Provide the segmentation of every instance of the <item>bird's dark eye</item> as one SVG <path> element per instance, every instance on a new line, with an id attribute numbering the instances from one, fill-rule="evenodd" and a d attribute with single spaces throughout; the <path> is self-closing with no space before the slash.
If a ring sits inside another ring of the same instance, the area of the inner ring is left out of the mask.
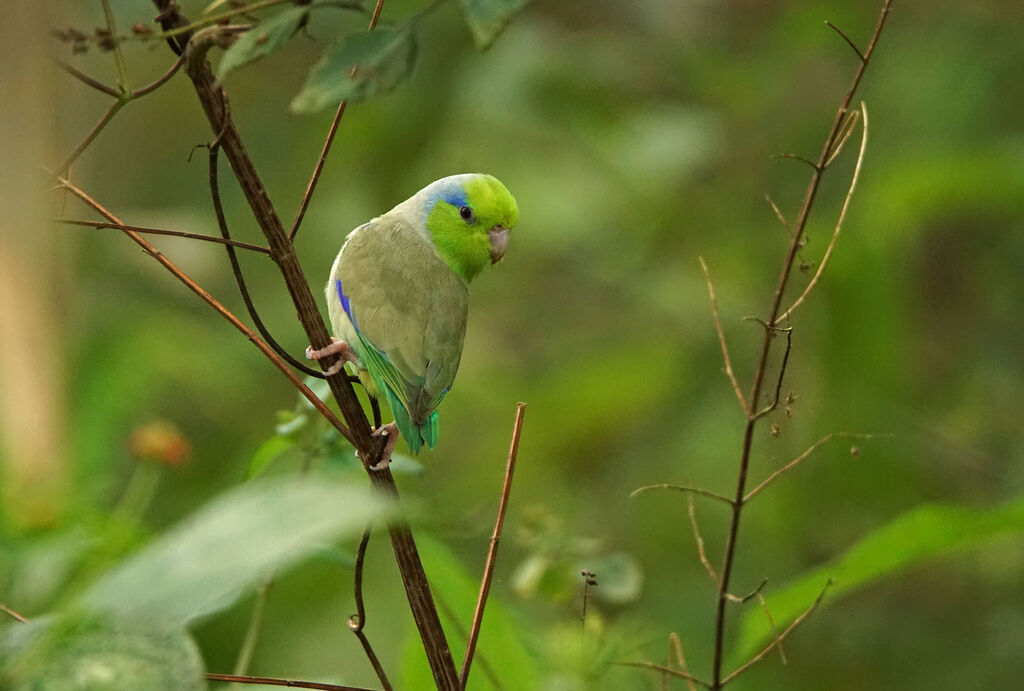
<path id="1" fill-rule="evenodd" d="M 472 210 L 467 206 L 462 206 L 459 210 L 460 217 L 464 220 L 469 221 L 473 219 L 474 215 Z"/>

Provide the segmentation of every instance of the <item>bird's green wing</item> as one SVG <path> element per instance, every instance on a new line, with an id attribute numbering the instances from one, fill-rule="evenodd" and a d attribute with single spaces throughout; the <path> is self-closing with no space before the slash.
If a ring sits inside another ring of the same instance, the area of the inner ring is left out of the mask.
<path id="1" fill-rule="evenodd" d="M 413 424 L 418 427 L 425 426 L 453 382 L 460 359 L 466 324 L 468 297 L 466 285 L 437 255 L 432 246 L 412 227 L 403 221 L 384 216 L 352 233 L 344 246 L 332 276 L 333 288 L 359 339 L 352 345 L 379 388 L 388 390 L 402 406 Z M 436 434 L 436 418 L 432 423 Z"/>

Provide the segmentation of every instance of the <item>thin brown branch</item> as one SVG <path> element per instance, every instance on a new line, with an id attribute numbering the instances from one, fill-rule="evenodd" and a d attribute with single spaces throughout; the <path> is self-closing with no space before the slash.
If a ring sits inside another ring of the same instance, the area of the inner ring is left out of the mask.
<path id="1" fill-rule="evenodd" d="M 354 585 L 353 590 L 357 611 L 348 619 L 348 626 L 358 639 L 368 659 L 385 691 L 392 691 L 393 688 L 364 630 L 366 623 L 365 607 L 362 590 L 363 584 L 363 574 L 366 552 L 372 532 L 372 524 L 365 529 L 358 548 L 354 572 Z"/>
<path id="2" fill-rule="evenodd" d="M 744 397 L 741 388 L 732 368 L 727 344 L 721 322 L 712 280 L 706 263 L 703 257 L 698 258 L 703 271 L 708 290 L 715 327 L 718 335 L 726 374 L 745 415 L 749 417 L 750 407 Z"/>
<path id="3" fill-rule="evenodd" d="M 840 136 L 826 163 L 826 168 L 831 166 L 841 153 L 846 143 L 851 137 L 856 128 L 856 125 L 860 118 L 861 111 L 857 110 L 849 113 L 842 128 Z"/>
<path id="4" fill-rule="evenodd" d="M 347 100 L 342 100 L 334 116 L 321 152 L 303 197 L 289 233 L 289 239 L 293 241 L 301 225 L 332 145 L 347 104 Z M 372 31 L 376 26 L 385 0 L 377 0 L 369 25 L 368 31 Z M 358 67 L 353 67 L 353 74 Z"/>
<path id="5" fill-rule="evenodd" d="M 184 55 L 180 56 L 164 74 L 149 84 L 133 91 L 130 96 L 133 99 L 144 96 L 154 91 L 164 84 L 174 76 L 184 63 Z"/>
<path id="6" fill-rule="evenodd" d="M 681 640 L 677 633 L 673 632 L 669 636 L 670 647 L 674 652 L 676 658 L 676 662 L 682 672 L 688 676 L 690 675 Z M 688 691 L 696 691 L 695 683 L 693 679 L 686 679 Z"/>
<path id="7" fill-rule="evenodd" d="M 347 439 L 352 443 L 352 435 L 348 429 L 315 393 L 308 388 L 276 353 L 241 321 L 138 233 L 131 230 L 122 231 L 185 285 L 226 319 L 264 354 L 289 380 L 302 395 Z M 58 177 L 58 183 L 111 222 L 127 228 L 123 222 L 82 190 L 63 177 Z"/>
<path id="8" fill-rule="evenodd" d="M 115 98 L 120 98 L 121 94 L 118 90 L 103 83 L 85 74 L 66 62 L 60 60 L 56 60 L 56 65 L 72 76 L 90 87 Z"/>
<path id="9" fill-rule="evenodd" d="M 800 211 L 793 227 L 790 245 L 782 265 L 770 308 L 765 330 L 749 399 L 752 406 L 756 405 L 764 382 L 766 368 L 774 334 L 773 328 L 777 325 L 784 293 L 791 275 L 796 256 L 801 247 L 805 228 L 818 192 L 827 161 L 834 147 L 851 103 L 872 56 L 891 9 L 891 0 L 884 0 L 875 27 L 856 72 L 836 112 L 831 126 L 808 184 Z M 749 417 L 745 426 L 732 515 L 726 543 L 716 608 L 712 689 L 721 689 L 724 683 L 722 675 L 726 621 L 726 605 L 738 537 L 755 428 L 759 417 Z"/>
<path id="10" fill-rule="evenodd" d="M 455 631 L 458 636 L 465 640 L 468 640 L 468 632 L 464 625 L 460 624 L 459 617 L 445 599 L 442 594 L 437 593 L 436 598 L 438 605 L 447 619 L 449 624 Z M 495 670 L 483 652 L 478 649 L 474 656 L 474 661 L 488 679 L 493 687 L 499 691 L 503 691 L 504 687 Z"/>
<path id="11" fill-rule="evenodd" d="M 236 683 L 311 689 L 322 691 L 372 691 L 372 690 L 360 687 L 314 682 L 265 677 L 244 676 L 230 674 L 206 673 L 206 679 L 212 681 L 219 681 Z"/>
<path id="12" fill-rule="evenodd" d="M 612 663 L 618 666 L 646 669 L 666 674 L 695 683 L 711 690 L 712 684 L 688 673 L 676 670 L 670 667 L 649 662 L 638 662 L 620 661 Z"/>
<path id="13" fill-rule="evenodd" d="M 309 376 L 324 378 L 323 374 L 295 358 L 274 338 L 262 320 L 248 290 L 236 252 L 231 244 L 227 244 L 226 249 L 236 285 L 254 325 L 269 345 L 294 368 Z M 219 136 L 209 146 L 208 176 L 212 202 L 222 238 L 230 243 L 230 233 L 220 195 L 218 169 Z"/>
<path id="14" fill-rule="evenodd" d="M 768 579 L 764 578 L 754 589 L 744 596 L 739 596 L 732 594 L 728 594 L 727 597 L 732 603 L 743 604 L 756 597 L 760 597 L 762 589 L 767 585 Z"/>
<path id="15" fill-rule="evenodd" d="M 861 143 L 856 163 L 849 187 L 830 241 L 816 272 L 801 294 L 779 318 L 780 321 L 788 318 L 797 307 L 803 302 L 819 281 L 827 265 L 835 247 L 860 175 L 867 145 L 869 126 L 867 109 L 865 104 L 861 101 L 862 134 Z"/>
<path id="16" fill-rule="evenodd" d="M 802 613 L 777 637 L 768 645 L 747 662 L 745 663 L 721 680 L 720 686 L 724 686 L 733 680 L 762 659 L 774 648 L 782 643 L 805 619 L 811 615 L 820 604 L 832 582 L 830 579 L 829 581 L 811 605 Z"/>
<path id="17" fill-rule="evenodd" d="M 778 632 L 777 627 L 769 609 L 766 601 L 762 593 L 759 590 L 756 594 L 761 608 L 767 620 L 773 636 L 776 642 L 776 646 L 779 652 L 782 664 L 787 664 L 787 658 L 780 638 Z"/>
<path id="18" fill-rule="evenodd" d="M 768 194 L 765 194 L 764 197 L 772 209 L 777 218 L 780 222 L 788 231 L 790 230 L 789 225 L 780 209 Z"/>
<path id="19" fill-rule="evenodd" d="M 784 153 L 782 154 L 775 154 L 770 157 L 775 158 L 779 158 L 795 160 L 806 164 L 816 171 L 819 171 L 819 165 L 807 158 L 796 154 L 788 153 Z"/>
<path id="20" fill-rule="evenodd" d="M 840 29 L 830 21 L 826 20 L 825 23 L 828 26 L 841 36 L 856 54 L 863 64 L 866 60 L 865 56 L 851 39 Z"/>
<path id="21" fill-rule="evenodd" d="M 23 623 L 28 623 L 29 620 L 16 611 L 4 604 L 0 602 L 0 610 L 16 620 Z"/>
<path id="22" fill-rule="evenodd" d="M 474 655 L 496 563 L 497 554 L 510 495 L 526 404 L 521 402 L 517 406 L 510 445 L 495 524 L 490 541 L 483 575 L 477 601 L 475 607 L 460 676 L 461 687 L 465 689 Z"/>
<path id="23" fill-rule="evenodd" d="M 221 133 L 219 141 L 271 251 L 271 256 L 279 267 L 300 322 L 312 348 L 324 349 L 331 340 L 294 249 L 233 121 L 225 112 L 219 85 L 205 57 L 219 33 L 215 32 L 206 35 L 196 34 L 188 38 L 185 67 L 213 131 Z M 444 691 L 453 691 L 459 688 L 458 675 L 409 526 L 403 519 L 395 518 L 388 526 L 391 542 L 410 606 L 436 685 Z M 390 470 L 375 471 L 371 468 L 379 463 L 385 440 L 374 436 L 361 404 L 347 376 L 340 372 L 327 378 L 328 383 L 351 433 L 351 439 L 376 491 L 394 500 L 399 498 Z M 185 29 L 189 24 L 171 0 L 153 0 L 160 13 L 160 21 L 165 30 Z M 328 369 L 337 362 L 337 356 L 331 355 L 319 361 L 321 369 Z M 183 39 L 178 38 L 172 47 L 181 48 Z M 182 37 L 190 35 L 188 29 L 181 32 Z"/>
<path id="24" fill-rule="evenodd" d="M 801 454 L 771 474 L 743 497 L 743 504 L 749 501 L 782 475 L 790 471 L 807 459 L 820 447 L 835 438 L 858 439 L 869 439 L 887 435 L 851 433 L 845 432 L 834 432 L 825 436 L 816 442 Z"/>
<path id="25" fill-rule="evenodd" d="M 648 491 L 663 489 L 677 491 L 689 494 L 694 494 L 717 500 L 732 506 L 733 500 L 720 494 L 699 488 L 688 486 L 662 483 L 640 487 L 633 491 L 630 495 L 631 498 Z"/>
<path id="26" fill-rule="evenodd" d="M 776 381 L 776 387 L 773 401 L 754 415 L 752 419 L 756 420 L 769 414 L 776 409 L 780 401 L 782 387 L 787 368 L 792 346 L 792 328 L 780 329 L 773 327 L 776 331 L 783 331 L 786 335 L 786 345 Z"/>
<path id="27" fill-rule="evenodd" d="M 65 225 L 87 227 L 97 229 L 111 229 L 123 231 L 130 231 L 142 234 L 147 234 L 186 238 L 201 241 L 227 245 L 264 254 L 269 254 L 269 250 L 264 247 L 257 245 L 224 238 L 168 229 L 123 225 L 105 222 L 72 219 L 50 218 L 52 222 Z"/>
<path id="28" fill-rule="evenodd" d="M 713 566 L 707 556 L 705 548 L 705 543 L 699 528 L 694 501 L 691 494 L 688 498 L 688 514 L 700 561 L 713 583 L 717 586 L 719 585 L 719 578 Z"/>
<path id="29" fill-rule="evenodd" d="M 68 169 L 95 139 L 127 102 L 124 100 L 115 100 L 100 119 L 86 135 L 83 139 L 67 157 L 53 169 L 54 175 L 65 175 Z"/>

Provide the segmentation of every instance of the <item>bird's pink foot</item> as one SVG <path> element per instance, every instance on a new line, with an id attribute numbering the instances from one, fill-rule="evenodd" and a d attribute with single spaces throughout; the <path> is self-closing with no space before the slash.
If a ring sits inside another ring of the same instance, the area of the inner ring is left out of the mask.
<path id="1" fill-rule="evenodd" d="M 384 470 L 388 468 L 390 463 L 393 450 L 398 440 L 400 434 L 396 423 L 392 422 L 375 429 L 372 433 L 374 437 L 384 436 L 386 440 L 384 448 L 381 455 L 381 460 L 376 464 L 370 467 L 371 470 L 378 471 Z"/>
<path id="2" fill-rule="evenodd" d="M 318 360 L 331 355 L 338 355 L 340 359 L 323 372 L 325 375 L 330 376 L 342 371 L 346 362 L 351 362 L 358 365 L 359 360 L 354 350 L 350 347 L 348 343 L 340 339 L 332 337 L 332 343 L 324 348 L 315 350 L 310 346 L 308 346 L 305 353 L 307 358 L 311 360 Z"/>

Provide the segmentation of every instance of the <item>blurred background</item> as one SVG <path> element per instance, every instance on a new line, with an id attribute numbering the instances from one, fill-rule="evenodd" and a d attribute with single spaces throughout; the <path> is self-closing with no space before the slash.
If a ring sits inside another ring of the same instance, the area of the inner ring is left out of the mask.
<path id="1" fill-rule="evenodd" d="M 480 170 L 498 176 L 517 197 L 522 216 L 504 261 L 475 281 L 462 371 L 441 412 L 440 445 L 397 479 L 436 561 L 478 580 L 496 507 L 516 401 L 529 403 L 493 595 L 531 656 L 536 685 L 545 688 L 659 688 L 655 674 L 607 665 L 611 660 L 664 660 L 669 632 L 680 634 L 693 673 L 709 677 L 715 592 L 697 557 L 683 494 L 629 492 L 648 483 L 684 483 L 732 494 L 744 422 L 724 373 L 698 256 L 709 262 L 737 376 L 749 388 L 762 332 L 744 316 L 766 314 L 789 237 L 763 196 L 795 219 L 810 170 L 771 155 L 790 152 L 815 158 L 858 59 L 824 21 L 830 19 L 864 47 L 880 2 L 713 0 L 534 0 L 483 55 L 475 49 L 456 2 L 445 3 L 419 21 L 420 56 L 412 76 L 392 93 L 349 108 L 296 245 L 316 296 L 346 232 L 443 175 Z M 871 116 L 863 173 L 828 272 L 792 320 L 793 346 L 784 393 L 793 395 L 757 430 L 751 474 L 755 483 L 830 432 L 892 434 L 891 438 L 833 441 L 745 510 L 733 583 L 743 593 L 767 578 L 769 598 L 921 505 L 951 506 L 989 526 L 972 531 L 954 521 L 939 532 L 956 544 L 916 559 L 917 537 L 870 558 L 889 563 L 876 577 L 831 598 L 785 642 L 786 666 L 773 654 L 733 685 L 738 689 L 1010 688 L 1019 682 L 1024 649 L 1024 431 L 1022 427 L 1024 212 L 1024 94 L 1020 87 L 1024 6 L 1013 0 L 898 2 L 859 93 Z M 101 3 L 50 2 L 2 9 L 12 27 L 0 72 L 3 232 L 0 244 L 0 454 L 2 493 L 0 600 L 30 617 L 48 611 L 84 578 L 246 479 L 256 455 L 265 473 L 295 473 L 304 465 L 366 481 L 329 442 L 267 445 L 295 415 L 296 391 L 241 336 L 119 233 L 48 224 L 43 217 L 94 218 L 75 198 L 47 191 L 38 167 L 61 161 L 103 113 L 110 100 L 56 69 L 52 56 L 113 84 L 113 58 L 95 49 L 76 56 L 50 29 L 104 25 Z M 212 136 L 188 80 L 181 74 L 157 92 L 126 107 L 72 168 L 72 180 L 127 222 L 215 234 L 203 152 L 188 156 Z M 296 117 L 287 107 L 326 44 L 366 24 L 364 15 L 323 11 L 284 49 L 226 78 L 234 117 L 283 220 L 293 219 L 333 113 Z M 345 621 L 352 610 L 350 544 L 340 544 L 335 559 L 314 559 L 275 578 L 251 673 L 372 685 L 377 683 Z M 368 631 L 399 688 L 419 688 L 425 668 L 386 537 L 377 536 L 368 554 Z M 266 324 L 294 354 L 306 346 L 276 268 L 262 256 L 244 256 L 244 268 Z M 155 244 L 238 315 L 245 313 L 220 247 L 157 237 Z M 824 179 L 800 259 L 812 274 L 832 232 L 857 154 L 853 144 Z M 231 670 L 253 606 L 251 597 L 194 629 L 209 671 Z M 166 460 L 115 553 L 94 554 L 113 514 L 139 492 L 139 455 Z M 173 63 L 165 44 L 153 42 L 125 47 L 133 84 L 147 83 Z M 236 238 L 263 241 L 226 165 L 220 181 Z M 729 515 L 715 502 L 696 503 L 710 559 L 719 564 Z M 583 567 L 598 573 L 588 604 L 588 636 L 600 651 L 581 662 L 570 650 L 579 639 Z M 120 26 L 153 23 L 150 3 L 114 0 Z M 402 22 L 423 3 L 388 0 L 381 22 Z M 467 624 L 455 582 L 438 577 L 432 585 Z M 734 607 L 727 636 L 738 663 L 740 622 L 757 604 Z M 480 652 L 501 677 L 503 651 Z M 157 451 L 139 451 L 139 433 L 157 436 Z M 197 18 L 207 3 L 183 0 L 183 13 Z M 810 277 L 798 270 L 790 285 L 794 297 Z M 457 659 L 465 640 L 448 626 Z"/>

